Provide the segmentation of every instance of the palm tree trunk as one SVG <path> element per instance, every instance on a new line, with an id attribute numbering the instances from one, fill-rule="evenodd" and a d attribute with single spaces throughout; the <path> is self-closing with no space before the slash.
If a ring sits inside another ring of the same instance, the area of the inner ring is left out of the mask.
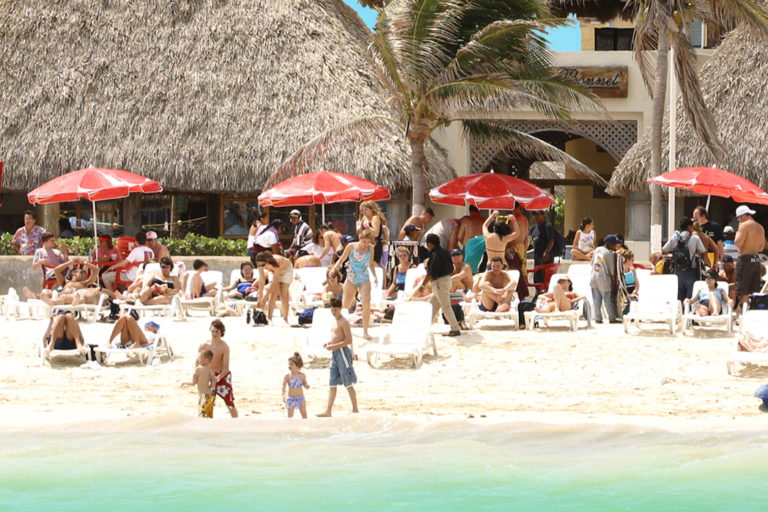
<path id="1" fill-rule="evenodd" d="M 428 131 L 422 126 L 411 127 L 408 139 L 411 149 L 412 189 L 412 216 L 421 215 L 425 207 L 426 184 L 427 162 L 425 151 L 425 146 L 428 136 Z"/>
<path id="2" fill-rule="evenodd" d="M 661 160 L 662 150 L 662 132 L 664 117 L 668 77 L 669 55 L 670 41 L 666 30 L 662 30 L 658 43 L 651 125 L 651 174 L 654 178 L 662 173 L 662 164 Z M 661 250 L 662 243 L 663 201 L 661 186 L 651 183 L 651 252 L 657 252 Z"/>

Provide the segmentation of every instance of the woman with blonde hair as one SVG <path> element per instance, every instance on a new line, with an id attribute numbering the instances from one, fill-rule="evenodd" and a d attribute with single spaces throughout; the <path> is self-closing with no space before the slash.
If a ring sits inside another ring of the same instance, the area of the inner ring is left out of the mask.
<path id="1" fill-rule="evenodd" d="M 377 265 L 380 265 L 383 252 L 384 227 L 386 226 L 387 221 L 378 204 L 373 201 L 365 201 L 360 204 L 360 216 L 357 222 L 356 230 L 359 237 L 363 230 L 368 230 L 372 237 L 372 242 L 374 245 L 374 252 L 373 259 Z"/>
<path id="2" fill-rule="evenodd" d="M 359 242 L 349 243 L 338 260 L 329 270 L 329 274 L 338 272 L 339 267 L 349 258 L 349 265 L 347 275 L 343 289 L 343 307 L 349 310 L 359 292 L 362 304 L 363 338 L 371 340 L 368 330 L 370 322 L 370 302 L 371 290 L 370 271 L 374 256 L 373 234 L 369 230 L 365 229 L 359 233 Z M 373 284 L 378 286 L 378 282 Z"/>

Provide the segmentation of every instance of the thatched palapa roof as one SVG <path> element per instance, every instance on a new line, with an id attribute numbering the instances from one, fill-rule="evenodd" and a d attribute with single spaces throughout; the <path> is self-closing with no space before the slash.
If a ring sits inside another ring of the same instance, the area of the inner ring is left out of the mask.
<path id="1" fill-rule="evenodd" d="M 715 161 L 709 152 L 697 137 L 682 107 L 682 101 L 678 100 L 677 113 L 676 161 L 678 167 L 695 166 L 717 166 L 746 178 L 764 189 L 768 186 L 768 125 L 765 114 L 768 110 L 768 40 L 749 33 L 743 29 L 737 29 L 729 34 L 710 60 L 701 67 L 700 77 L 705 103 L 711 109 L 718 128 L 720 138 L 728 155 L 725 161 Z M 647 190 L 646 179 L 650 177 L 650 132 L 646 131 L 642 138 L 630 149 L 613 174 L 607 190 L 611 193 L 622 193 L 627 190 Z M 668 162 L 669 146 L 669 126 L 667 116 L 664 122 L 662 148 L 662 162 Z"/>
<path id="2" fill-rule="evenodd" d="M 288 155 L 327 128 L 353 117 L 382 112 L 388 107 L 385 90 L 380 86 L 366 49 L 370 33 L 356 13 L 340 0 L 69 0 L 63 3 L 38 0 L 0 0 L 0 160 L 5 162 L 5 188 L 29 190 L 58 175 L 90 165 L 130 170 L 154 178 L 170 190 L 250 193 L 262 188 L 267 178 Z M 324 169 L 359 175 L 389 187 L 410 186 L 410 151 L 402 136 L 383 135 L 357 147 L 329 148 L 310 170 Z M 430 147 L 430 182 L 434 185 L 452 178 L 453 173 L 441 151 Z"/>

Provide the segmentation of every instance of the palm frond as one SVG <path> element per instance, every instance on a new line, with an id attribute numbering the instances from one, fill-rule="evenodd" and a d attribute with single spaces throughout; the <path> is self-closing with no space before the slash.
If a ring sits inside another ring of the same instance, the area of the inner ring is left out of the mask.
<path id="1" fill-rule="evenodd" d="M 655 80 L 656 73 L 655 64 L 655 56 L 651 52 L 656 51 L 658 47 L 658 39 L 660 36 L 656 11 L 649 8 L 649 10 L 638 15 L 635 20 L 635 26 L 633 38 L 633 48 L 635 59 L 638 65 L 646 90 L 652 99 L 654 93 L 653 87 Z"/>
<path id="2" fill-rule="evenodd" d="M 394 136 L 400 124 L 397 120 L 384 116 L 365 116 L 347 120 L 324 131 L 301 147 L 284 161 L 275 172 L 270 175 L 265 186 L 267 188 L 291 176 L 305 172 L 309 164 L 320 158 L 328 146 L 333 143 L 343 146 L 351 147 L 355 145 L 367 144 L 381 138 L 388 131 Z"/>
<path id="3" fill-rule="evenodd" d="M 410 105 L 410 95 L 407 87 L 400 75 L 400 71 L 392 49 L 388 44 L 389 40 L 379 33 L 375 33 L 369 48 L 369 50 L 374 60 L 378 65 L 376 67 L 377 72 L 382 82 L 388 85 L 392 91 L 394 101 L 400 106 L 400 110 L 407 112 L 411 110 Z"/>
<path id="4" fill-rule="evenodd" d="M 752 31 L 756 31 L 764 35 L 768 34 L 768 9 L 763 1 L 749 0 L 698 0 L 696 3 L 712 17 L 710 19 L 718 22 L 727 30 L 733 29 L 738 25 L 745 25 Z"/>
<path id="5" fill-rule="evenodd" d="M 626 20 L 631 20 L 634 16 L 632 9 L 634 2 L 627 2 L 623 0 L 548 0 L 546 3 L 553 15 L 559 17 L 565 17 L 571 14 L 581 17 L 594 18 L 602 22 L 607 22 L 620 17 Z"/>
<path id="6" fill-rule="evenodd" d="M 516 153 L 543 161 L 554 161 L 563 163 L 571 167 L 577 172 L 588 178 L 598 185 L 607 186 L 607 182 L 596 172 L 566 153 L 548 143 L 529 134 L 513 129 L 510 125 L 499 122 L 482 120 L 462 120 L 462 134 L 466 142 L 488 145 L 495 148 L 497 152 L 512 155 Z"/>

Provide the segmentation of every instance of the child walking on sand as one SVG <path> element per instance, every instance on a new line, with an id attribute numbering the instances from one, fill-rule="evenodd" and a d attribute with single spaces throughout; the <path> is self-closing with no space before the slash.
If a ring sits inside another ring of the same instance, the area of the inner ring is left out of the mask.
<path id="1" fill-rule="evenodd" d="M 303 392 L 303 388 L 310 388 L 305 374 L 299 370 L 304 366 L 302 359 L 299 353 L 295 352 L 293 356 L 289 357 L 288 362 L 289 373 L 285 375 L 282 386 L 282 396 L 286 406 L 287 412 L 289 418 L 293 417 L 294 409 L 299 409 L 303 419 L 307 419 L 306 402 Z M 288 390 L 286 395 L 286 386 Z"/>
<path id="2" fill-rule="evenodd" d="M 189 385 L 197 385 L 199 396 L 199 417 L 209 418 L 213 418 L 213 411 L 215 400 L 215 393 L 216 375 L 209 365 L 213 358 L 213 353 L 209 350 L 203 350 L 199 353 L 198 360 L 198 365 L 195 371 L 191 382 L 182 383 L 182 386 Z"/>

